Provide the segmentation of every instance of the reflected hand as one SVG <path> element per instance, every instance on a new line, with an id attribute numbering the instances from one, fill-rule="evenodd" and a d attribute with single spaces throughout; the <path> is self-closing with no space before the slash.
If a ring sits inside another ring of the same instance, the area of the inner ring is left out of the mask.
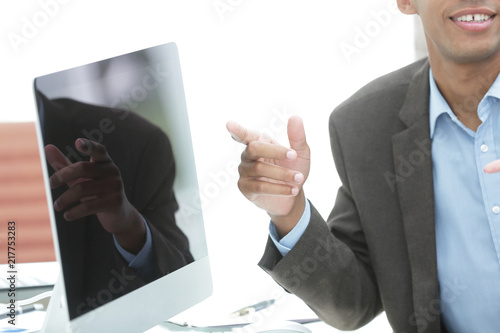
<path id="1" fill-rule="evenodd" d="M 57 171 L 50 177 L 50 185 L 53 190 L 67 184 L 68 188 L 54 203 L 54 210 L 59 211 L 64 211 L 64 217 L 67 221 L 71 221 L 95 214 L 106 231 L 114 234 L 121 246 L 132 252 L 141 248 L 145 240 L 145 228 L 140 215 L 126 197 L 119 169 L 108 154 L 104 145 L 85 139 L 76 139 L 75 146 L 78 151 L 90 157 L 90 161 L 82 161 L 72 164 L 57 147 L 48 144 L 45 148 L 45 152 L 48 163 Z"/>
<path id="2" fill-rule="evenodd" d="M 288 136 L 291 149 L 283 146 L 257 132 L 249 130 L 233 122 L 227 122 L 227 128 L 235 140 L 247 146 L 242 154 L 239 168 L 240 178 L 238 182 L 239 188 L 243 195 L 256 205 L 267 211 L 276 227 L 280 236 L 284 236 L 296 225 L 304 210 L 305 198 L 302 187 L 308 176 L 310 168 L 310 150 L 306 141 L 304 128 L 301 118 L 293 115 L 288 122 Z"/>

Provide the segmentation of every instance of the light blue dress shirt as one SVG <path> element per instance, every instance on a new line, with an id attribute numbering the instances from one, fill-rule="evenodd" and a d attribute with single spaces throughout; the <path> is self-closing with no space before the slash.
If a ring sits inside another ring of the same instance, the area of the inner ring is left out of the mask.
<path id="1" fill-rule="evenodd" d="M 152 241 L 152 237 L 150 229 L 148 225 L 142 216 L 141 216 L 146 229 L 146 240 L 144 245 L 140 251 L 137 255 L 135 255 L 123 249 L 117 241 L 113 234 L 114 243 L 118 251 L 128 264 L 128 266 L 136 270 L 141 276 L 147 280 L 153 279 L 154 273 L 154 269 L 155 265 L 154 260 L 154 254 Z"/>
<path id="2" fill-rule="evenodd" d="M 479 104 L 478 113 L 482 123 L 475 132 L 464 126 L 456 117 L 439 91 L 430 71 L 430 132 L 432 140 L 432 154 L 435 200 L 435 214 L 438 272 L 443 321 L 450 332 L 476 332 L 487 333 L 500 331 L 500 174 L 486 174 L 483 170 L 486 164 L 500 158 L 500 82 L 498 78 Z"/>
<path id="3" fill-rule="evenodd" d="M 270 236 L 275 245 L 281 254 L 285 256 L 297 242 L 303 234 L 307 227 L 309 223 L 311 214 L 309 201 L 306 198 L 305 203 L 305 209 L 303 214 L 297 225 L 286 235 L 280 239 L 276 228 L 272 222 L 269 225 L 269 230 Z"/>
<path id="4" fill-rule="evenodd" d="M 497 79 L 479 105 L 478 113 L 482 123 L 476 132 L 465 127 L 456 117 L 439 91 L 430 71 L 430 130 L 432 141 L 432 146 L 438 274 L 442 312 L 442 316 L 446 326 L 450 332 L 463 333 L 477 332 L 486 333 L 500 331 L 500 173 L 487 174 L 482 170 L 486 164 L 500 158 L 500 78 Z M 280 240 L 272 223 L 270 225 L 270 237 L 284 257 L 301 237 L 310 220 L 310 207 L 307 201 L 305 212 L 296 227 L 287 235 Z"/>

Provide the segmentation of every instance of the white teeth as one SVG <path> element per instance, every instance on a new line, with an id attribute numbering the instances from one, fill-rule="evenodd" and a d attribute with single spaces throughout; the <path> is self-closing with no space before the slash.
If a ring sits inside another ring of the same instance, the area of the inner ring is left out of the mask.
<path id="1" fill-rule="evenodd" d="M 460 17 L 452 19 L 454 20 L 464 22 L 482 22 L 487 21 L 490 17 L 490 16 L 483 14 L 467 14 L 469 15 L 464 15 Z"/>

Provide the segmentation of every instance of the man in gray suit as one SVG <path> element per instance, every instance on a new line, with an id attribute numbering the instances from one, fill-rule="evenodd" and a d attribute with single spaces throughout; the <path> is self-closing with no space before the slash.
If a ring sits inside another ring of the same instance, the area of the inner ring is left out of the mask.
<path id="1" fill-rule="evenodd" d="M 330 117 L 331 146 L 338 174 L 342 182 L 334 207 L 326 223 L 305 196 L 303 186 L 309 172 L 310 156 L 302 122 L 298 117 L 291 117 L 288 124 L 290 149 L 230 121 L 227 126 L 234 139 L 247 145 L 242 157 L 238 186 L 244 195 L 257 206 L 267 211 L 271 218 L 270 237 L 260 265 L 284 288 L 300 297 L 326 322 L 341 329 L 355 329 L 364 325 L 384 310 L 395 332 L 498 332 L 500 324 L 500 173 L 500 82 L 497 78 L 500 70 L 500 0 L 397 0 L 399 8 L 404 14 L 417 14 L 421 17 L 426 35 L 429 57 L 378 79 L 363 88 L 337 108 Z"/>

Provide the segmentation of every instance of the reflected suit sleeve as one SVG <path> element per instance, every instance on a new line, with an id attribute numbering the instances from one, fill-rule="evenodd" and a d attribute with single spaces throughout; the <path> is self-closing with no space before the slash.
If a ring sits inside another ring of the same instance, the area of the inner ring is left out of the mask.
<path id="1" fill-rule="evenodd" d="M 148 139 L 142 152 L 138 157 L 140 161 L 134 186 L 137 205 L 139 211 L 145 219 L 151 231 L 156 267 L 156 278 L 174 271 L 193 261 L 193 257 L 190 252 L 188 239 L 176 224 L 175 213 L 179 209 L 173 189 L 173 184 L 175 177 L 175 163 L 170 143 L 166 135 L 160 129 L 156 129 L 148 134 Z"/>

